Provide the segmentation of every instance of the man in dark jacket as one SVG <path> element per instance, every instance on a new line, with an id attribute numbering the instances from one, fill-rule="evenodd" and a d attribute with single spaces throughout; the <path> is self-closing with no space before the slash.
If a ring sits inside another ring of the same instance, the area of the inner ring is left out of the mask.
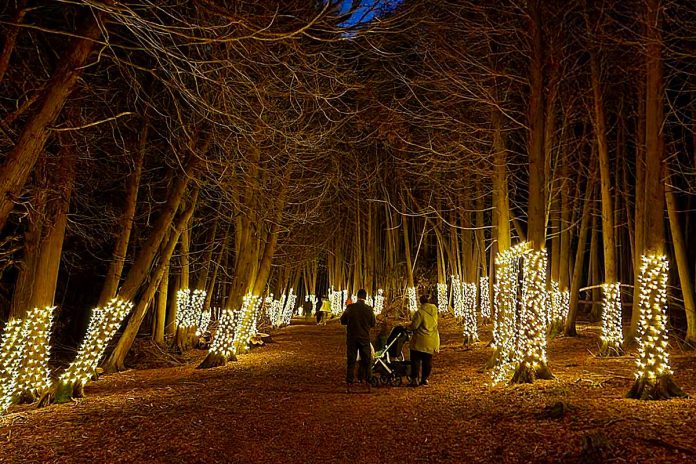
<path id="1" fill-rule="evenodd" d="M 341 324 L 347 326 L 347 372 L 346 379 L 348 390 L 350 392 L 354 379 L 354 372 L 358 351 L 360 354 L 360 366 L 361 374 L 359 378 L 364 378 L 367 382 L 368 392 L 370 387 L 370 366 L 372 357 L 370 341 L 370 329 L 376 326 L 376 321 L 373 308 L 365 303 L 365 300 L 367 295 L 365 289 L 360 289 L 357 294 L 358 301 L 348 306 L 340 319 Z"/>

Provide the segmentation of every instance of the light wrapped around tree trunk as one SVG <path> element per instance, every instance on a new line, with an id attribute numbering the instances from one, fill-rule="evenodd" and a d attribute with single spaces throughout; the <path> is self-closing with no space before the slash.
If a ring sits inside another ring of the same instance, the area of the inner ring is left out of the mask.
<path id="1" fill-rule="evenodd" d="M 59 403 L 66 402 L 75 397 L 83 397 L 85 384 L 95 376 L 97 367 L 109 343 L 120 327 L 123 321 L 133 308 L 133 303 L 115 297 L 103 308 L 94 308 L 90 320 L 86 334 L 75 359 L 61 376 L 55 393 L 54 402 Z"/>
<path id="2" fill-rule="evenodd" d="M 666 306 L 667 302 L 668 260 L 664 255 L 656 254 L 642 256 L 642 263 L 638 283 L 640 287 L 640 316 L 638 332 L 638 351 L 636 379 L 632 388 L 627 395 L 630 398 L 646 400 L 656 400 L 687 396 L 674 381 L 667 351 L 668 341 Z"/>
<path id="3" fill-rule="evenodd" d="M 552 375 L 547 365 L 546 350 L 547 341 L 546 336 L 547 327 L 545 313 L 547 307 L 546 300 L 548 295 L 546 280 L 547 258 L 546 249 L 529 251 L 524 258 L 523 271 L 522 302 L 518 326 L 519 342 L 518 340 L 519 361 L 510 383 L 530 383 L 537 379 L 551 379 Z"/>
<path id="4" fill-rule="evenodd" d="M 621 306 L 620 287 L 620 283 L 606 283 L 602 285 L 603 297 L 603 319 L 601 341 L 602 342 L 599 355 L 604 357 L 615 356 L 619 356 L 623 354 L 622 311 Z"/>
<path id="5" fill-rule="evenodd" d="M 48 364 L 50 353 L 50 337 L 55 307 L 48 307 L 44 308 L 35 308 L 28 313 L 24 324 L 22 333 L 21 360 L 18 373 L 16 389 L 16 394 L 20 402 L 32 402 L 41 396 L 44 392 L 48 391 L 51 385 L 50 370 Z"/>

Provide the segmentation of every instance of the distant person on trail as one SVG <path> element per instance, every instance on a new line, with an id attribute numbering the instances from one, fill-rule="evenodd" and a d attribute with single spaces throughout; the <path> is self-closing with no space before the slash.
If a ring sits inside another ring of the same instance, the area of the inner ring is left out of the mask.
<path id="1" fill-rule="evenodd" d="M 320 301 L 317 305 L 318 307 L 316 311 L 316 315 L 317 325 L 326 325 L 326 319 L 331 311 L 331 303 L 326 296 L 327 295 L 322 295 Z"/>
<path id="2" fill-rule="evenodd" d="M 365 303 L 367 294 L 364 289 L 360 289 L 357 294 L 358 301 L 348 306 L 340 319 L 341 324 L 347 326 L 347 336 L 346 340 L 347 354 L 347 372 L 346 377 L 347 391 L 351 393 L 354 380 L 354 374 L 358 351 L 360 355 L 360 361 L 359 366 L 360 372 L 359 379 L 364 379 L 367 387 L 368 393 L 371 389 L 370 385 L 371 373 L 372 349 L 370 341 L 370 329 L 376 326 L 376 321 L 373 308 Z"/>
<path id="3" fill-rule="evenodd" d="M 421 295 L 420 300 L 421 306 L 416 312 L 408 329 L 414 332 L 413 333 L 410 343 L 411 377 L 409 387 L 423 386 L 427 386 L 429 377 L 432 369 L 432 357 L 435 352 L 439 352 L 440 344 L 440 338 L 438 330 L 438 310 L 436 306 L 429 302 L 427 295 Z M 422 365 L 422 373 L 420 376 L 420 383 L 418 379 Z"/>

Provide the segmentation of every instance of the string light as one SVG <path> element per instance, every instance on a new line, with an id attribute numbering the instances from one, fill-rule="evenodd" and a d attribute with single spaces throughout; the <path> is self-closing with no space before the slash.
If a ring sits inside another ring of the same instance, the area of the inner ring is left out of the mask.
<path id="1" fill-rule="evenodd" d="M 182 328 L 186 329 L 198 326 L 205 302 L 206 296 L 207 295 L 206 291 L 197 289 L 192 292 L 188 289 L 180 289 L 177 293 L 177 325 Z"/>
<path id="2" fill-rule="evenodd" d="M 12 319 L 6 324 L 2 340 L 0 344 L 0 414 L 4 413 L 15 401 L 15 393 L 17 386 L 17 380 L 19 373 L 19 367 L 22 359 L 23 343 L 22 336 L 24 325 L 24 321 L 20 319 Z"/>
<path id="3" fill-rule="evenodd" d="M 120 327 L 125 317 L 133 309 L 133 304 L 122 299 L 114 298 L 108 302 L 104 308 L 93 308 L 86 333 L 76 357 L 66 370 L 62 374 L 59 379 L 60 383 L 64 385 L 69 385 L 75 388 L 81 388 L 95 375 L 97 367 L 109 343 Z"/>
<path id="4" fill-rule="evenodd" d="M 294 289 L 291 288 L 288 296 L 286 302 L 282 316 L 282 320 L 281 321 L 283 325 L 288 325 L 291 323 L 292 315 L 294 311 L 294 308 L 296 300 L 296 294 L 294 294 Z"/>
<path id="5" fill-rule="evenodd" d="M 341 304 L 334 309 L 332 306 L 332 308 L 333 312 L 334 310 L 334 315 L 337 316 L 341 314 L 346 309 L 347 297 L 348 293 L 347 289 L 343 289 L 341 294 L 342 298 L 342 300 Z"/>
<path id="6" fill-rule="evenodd" d="M 207 332 L 211 319 L 211 310 L 203 310 L 201 314 L 196 335 L 200 337 Z"/>
<path id="7" fill-rule="evenodd" d="M 482 318 L 486 321 L 491 318 L 491 308 L 489 280 L 490 279 L 486 276 L 480 278 L 479 283 L 480 305 L 480 311 Z"/>
<path id="8" fill-rule="evenodd" d="M 50 335 L 55 307 L 47 307 L 45 308 L 35 308 L 29 311 L 22 330 L 22 336 L 24 340 L 21 364 L 19 368 L 16 386 L 16 391 L 20 397 L 27 396 L 33 399 L 51 387 L 50 372 L 48 365 L 50 353 Z"/>
<path id="9" fill-rule="evenodd" d="M 462 282 L 463 308 L 463 332 L 464 344 L 470 344 L 479 340 L 477 328 L 477 324 L 475 308 L 476 308 L 476 297 L 477 287 L 475 283 Z"/>
<path id="10" fill-rule="evenodd" d="M 408 287 L 406 288 L 406 292 L 408 303 L 408 307 L 409 311 L 411 314 L 415 313 L 418 309 L 418 307 L 416 297 L 416 292 L 415 287 Z"/>
<path id="11" fill-rule="evenodd" d="M 377 292 L 377 296 L 375 297 L 374 308 L 374 313 L 377 315 L 381 314 L 383 310 L 384 306 L 384 290 L 380 288 Z"/>
<path id="12" fill-rule="evenodd" d="M 601 338 L 602 344 L 600 350 L 600 356 L 617 356 L 623 353 L 622 346 L 623 342 L 621 300 L 620 293 L 620 283 L 605 283 L 602 285 L 603 297 L 602 333 Z"/>
<path id="13" fill-rule="evenodd" d="M 234 354 L 248 350 L 248 345 L 251 339 L 256 333 L 256 328 L 258 313 L 262 301 L 260 297 L 248 294 L 243 297 L 243 302 L 239 317 L 234 332 L 234 339 L 233 344 Z"/>
<path id="14" fill-rule="evenodd" d="M 216 333 L 210 348 L 210 352 L 223 358 L 228 359 L 234 354 L 234 334 L 240 312 L 229 309 L 223 309 L 221 312 Z"/>
<path id="15" fill-rule="evenodd" d="M 462 319 L 464 315 L 464 307 L 462 295 L 462 284 L 460 279 L 456 276 L 452 275 L 451 278 L 451 284 L 454 308 L 453 309 L 455 318 L 458 320 Z"/>
<path id="16" fill-rule="evenodd" d="M 640 291 L 640 315 L 638 333 L 638 350 L 636 380 L 646 380 L 654 385 L 658 377 L 671 375 L 672 371 L 669 364 L 669 357 L 666 350 L 668 345 L 667 318 L 666 312 L 667 300 L 668 262 L 664 255 L 643 255 L 639 279 Z"/>
<path id="17" fill-rule="evenodd" d="M 437 283 L 437 291 L 438 313 L 446 313 L 448 310 L 447 287 L 447 283 Z"/>
<path id="18" fill-rule="evenodd" d="M 546 282 L 547 260 L 547 254 L 546 249 L 540 250 L 531 250 L 526 253 L 523 262 L 522 302 L 518 324 L 518 354 L 515 358 L 519 360 L 512 380 L 520 382 L 530 382 L 537 378 L 546 378 L 551 377 L 547 367 L 546 350 L 547 339 L 546 334 L 547 325 L 545 316 L 548 295 Z"/>
<path id="19" fill-rule="evenodd" d="M 311 304 L 311 308 L 309 312 L 306 316 L 311 316 L 313 313 L 315 309 L 316 305 L 318 301 L 316 295 L 312 294 L 306 296 L 306 301 L 310 302 Z"/>
<path id="20" fill-rule="evenodd" d="M 368 295 L 365 300 L 366 304 L 369 306 L 373 307 L 373 311 L 374 309 L 374 301 L 372 297 L 373 296 Z"/>
<path id="21" fill-rule="evenodd" d="M 525 241 L 498 253 L 496 257 L 496 281 L 494 285 L 494 301 L 496 308 L 493 331 L 492 347 L 496 349 L 495 362 L 491 373 L 493 385 L 508 379 L 512 376 L 519 359 L 519 352 L 517 348 L 517 317 L 519 282 L 519 271 L 520 259 L 529 249 L 529 244 Z"/>

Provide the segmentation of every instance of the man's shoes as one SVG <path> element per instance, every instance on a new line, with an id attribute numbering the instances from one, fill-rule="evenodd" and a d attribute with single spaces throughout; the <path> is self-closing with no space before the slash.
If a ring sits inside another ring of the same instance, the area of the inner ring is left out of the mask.
<path id="1" fill-rule="evenodd" d="M 429 385 L 429 383 L 427 379 L 426 380 L 422 380 L 420 383 L 420 386 L 428 387 Z"/>

